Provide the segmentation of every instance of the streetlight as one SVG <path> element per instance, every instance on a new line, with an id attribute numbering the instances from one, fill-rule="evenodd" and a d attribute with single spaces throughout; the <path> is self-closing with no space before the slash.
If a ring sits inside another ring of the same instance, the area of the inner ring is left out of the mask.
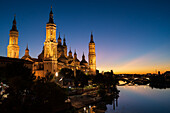
<path id="1" fill-rule="evenodd" d="M 58 72 L 57 73 L 56 71 L 55 76 L 58 77 Z"/>
<path id="2" fill-rule="evenodd" d="M 54 77 L 57 84 L 58 76 L 58 72 L 56 72 Z"/>

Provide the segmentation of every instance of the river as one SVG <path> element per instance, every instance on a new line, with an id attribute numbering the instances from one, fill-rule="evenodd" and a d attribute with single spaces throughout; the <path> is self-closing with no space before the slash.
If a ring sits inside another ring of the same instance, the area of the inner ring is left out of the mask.
<path id="1" fill-rule="evenodd" d="M 170 113 L 170 88 L 163 89 L 159 89 L 153 88 L 153 89 L 147 85 L 134 86 L 130 86 L 126 85 L 127 86 L 120 86 L 116 87 L 120 90 L 119 97 L 116 103 L 116 99 L 114 103 L 114 100 L 111 105 L 108 104 L 106 105 L 107 109 L 105 112 L 106 113 Z"/>

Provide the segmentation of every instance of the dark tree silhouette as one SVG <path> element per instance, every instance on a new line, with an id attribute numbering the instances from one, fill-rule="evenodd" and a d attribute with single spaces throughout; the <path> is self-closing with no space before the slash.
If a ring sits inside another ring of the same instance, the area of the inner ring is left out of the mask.
<path id="1" fill-rule="evenodd" d="M 22 113 L 38 113 L 36 112 L 45 113 L 54 113 L 63 110 L 63 109 L 68 107 L 65 102 L 66 98 L 66 94 L 65 89 L 63 89 L 59 86 L 53 82 L 50 82 L 51 78 L 52 78 L 50 74 L 45 77 L 46 78 L 40 78 L 36 80 L 35 81 L 35 77 L 30 70 L 21 63 L 15 63 L 7 66 L 5 72 L 6 70 L 6 78 L 4 78 L 4 79 L 9 87 L 9 88 L 6 89 L 5 93 L 8 94 L 8 97 L 4 99 L 1 95 L 2 104 L 0 104 L 0 109 L 2 113 L 15 113 L 13 112 Z"/>
<path id="2" fill-rule="evenodd" d="M 59 72 L 59 77 L 70 78 L 70 79 L 74 78 L 74 72 L 70 69 L 66 68 L 62 68 Z"/>

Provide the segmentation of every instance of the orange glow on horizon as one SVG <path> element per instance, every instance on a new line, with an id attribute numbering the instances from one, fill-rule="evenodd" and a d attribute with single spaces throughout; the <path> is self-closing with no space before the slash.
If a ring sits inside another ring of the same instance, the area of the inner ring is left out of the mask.
<path id="1" fill-rule="evenodd" d="M 166 64 L 168 65 L 160 65 L 155 67 L 153 66 L 134 66 L 136 65 L 127 67 L 125 66 L 124 68 L 123 66 L 121 67 L 105 66 L 97 66 L 97 68 L 99 71 L 100 72 L 104 71 L 105 72 L 112 70 L 114 70 L 112 71 L 116 74 L 144 74 L 151 73 L 153 74 L 158 73 L 159 70 L 162 74 L 163 73 L 170 70 L 170 64 Z"/>
<path id="2" fill-rule="evenodd" d="M 137 57 L 133 59 L 129 59 L 128 61 L 122 61 L 125 59 L 120 58 L 120 57 L 116 59 L 116 54 L 114 57 L 110 57 L 106 60 L 108 61 L 103 61 L 102 59 L 98 60 L 101 61 L 97 63 L 97 68 L 100 72 L 105 71 L 105 72 L 107 71 L 114 70 L 112 71 L 116 74 L 141 74 L 152 73 L 157 74 L 159 70 L 162 74 L 163 73 L 170 70 L 170 61 L 167 61 L 167 58 L 163 59 L 164 55 L 165 54 L 161 54 L 161 48 L 158 48 L 150 52 Z M 117 60 L 121 63 L 113 63 L 117 61 Z M 103 55 L 101 54 L 99 55 L 101 55 L 100 57 Z M 125 54 L 125 56 L 129 56 L 127 55 Z M 164 48 L 163 46 L 162 48 Z"/>

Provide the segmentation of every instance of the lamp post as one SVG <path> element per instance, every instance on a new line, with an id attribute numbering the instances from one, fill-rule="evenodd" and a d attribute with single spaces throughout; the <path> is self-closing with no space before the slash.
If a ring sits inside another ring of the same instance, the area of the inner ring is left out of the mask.
<path id="1" fill-rule="evenodd" d="M 57 73 L 56 71 L 55 76 L 58 77 L 58 72 Z"/>
<path id="2" fill-rule="evenodd" d="M 59 78 L 58 72 L 55 73 L 56 78 L 56 82 L 58 85 L 63 86 L 63 77 Z"/>
<path id="3" fill-rule="evenodd" d="M 56 72 L 55 75 L 55 81 L 58 85 L 58 72 Z"/>

